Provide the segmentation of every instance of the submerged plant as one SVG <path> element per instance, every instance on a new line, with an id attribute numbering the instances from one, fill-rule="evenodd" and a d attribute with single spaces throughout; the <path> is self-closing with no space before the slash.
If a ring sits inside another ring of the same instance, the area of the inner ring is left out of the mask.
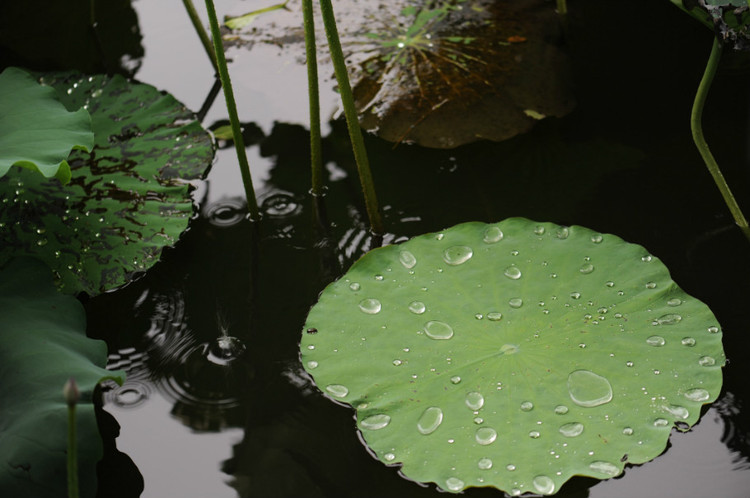
<path id="1" fill-rule="evenodd" d="M 515 496 L 527 492 L 552 495 L 575 474 L 604 480 L 621 474 L 626 465 L 647 462 L 663 452 L 672 429 L 687 430 L 699 419 L 702 405 L 718 398 L 725 359 L 717 320 L 704 304 L 679 289 L 662 263 L 640 246 L 577 226 L 567 227 L 514 218 L 496 224 L 465 223 L 436 234 L 429 234 L 367 253 L 343 277 L 326 288 L 307 318 L 300 347 L 302 363 L 324 394 L 357 410 L 357 425 L 369 447 L 385 465 L 399 465 L 404 476 L 420 482 L 435 482 L 442 489 L 456 493 L 471 486 L 494 486 Z"/>
<path id="2" fill-rule="evenodd" d="M 361 125 L 390 141 L 413 141 L 426 146 L 447 148 L 482 139 L 502 140 L 529 129 L 536 120 L 548 116 L 560 116 L 569 112 L 573 104 L 567 88 L 564 59 L 553 42 L 558 30 L 558 21 L 553 10 L 538 0 L 508 1 L 489 1 L 443 0 L 435 2 L 407 2 L 400 0 L 372 3 L 359 0 L 336 0 L 335 5 L 342 47 L 351 77 Z M 289 12 L 275 12 L 273 21 L 241 35 L 241 41 L 270 43 L 288 48 L 298 42 L 302 15 L 296 2 L 290 1 Z"/>

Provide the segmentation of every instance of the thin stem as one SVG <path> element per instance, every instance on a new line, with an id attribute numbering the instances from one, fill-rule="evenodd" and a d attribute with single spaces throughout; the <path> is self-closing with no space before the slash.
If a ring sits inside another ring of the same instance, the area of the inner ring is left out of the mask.
<path id="1" fill-rule="evenodd" d="M 302 4 L 304 20 L 306 54 L 308 84 L 310 126 L 311 163 L 312 183 L 312 195 L 318 197 L 323 196 L 323 177 L 322 154 L 319 94 L 315 33 L 312 6 L 312 0 L 303 0 Z"/>
<path id="2" fill-rule="evenodd" d="M 76 424 L 76 404 L 68 404 L 68 444 L 67 448 L 68 498 L 78 498 L 79 494 L 77 459 L 77 447 Z"/>
<path id="3" fill-rule="evenodd" d="M 735 199 L 718 165 L 709 148 L 704 136 L 702 126 L 702 114 L 707 96 L 721 57 L 722 47 L 719 39 L 715 37 L 707 65 L 703 76 L 698 88 L 691 113 L 691 128 L 694 141 L 702 157 L 735 221 L 746 237 L 750 240 L 750 228 L 746 219 Z"/>
<path id="4" fill-rule="evenodd" d="M 567 14 L 567 4 L 566 0 L 557 0 L 557 11 L 559 15 L 564 16 Z"/>
<path id="5" fill-rule="evenodd" d="M 218 73 L 218 65 L 215 53 L 212 47 L 211 41 L 193 4 L 192 0 L 183 0 L 183 3 L 196 32 L 214 68 Z"/>
<path id="6" fill-rule="evenodd" d="M 248 161 L 241 130 L 241 126 L 237 111 L 233 92 L 229 75 L 216 13 L 213 0 L 205 0 L 218 68 L 233 134 L 233 138 L 238 159 L 250 215 L 253 220 L 260 220 L 259 211 L 255 195 Z"/>
<path id="7" fill-rule="evenodd" d="M 366 207 L 372 231 L 377 234 L 382 234 L 384 230 L 382 219 L 380 214 L 372 176 L 355 105 L 337 29 L 331 0 L 320 0 L 321 11 L 328 41 L 336 79 L 338 84 L 353 150 L 358 170 Z"/>

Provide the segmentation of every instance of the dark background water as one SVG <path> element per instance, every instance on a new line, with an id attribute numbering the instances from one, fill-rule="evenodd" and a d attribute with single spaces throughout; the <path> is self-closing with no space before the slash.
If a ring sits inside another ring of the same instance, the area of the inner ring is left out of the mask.
<path id="1" fill-rule="evenodd" d="M 253 137 L 248 149 L 265 217 L 257 233 L 239 214 L 242 192 L 232 149 L 223 147 L 208 179 L 196 192 L 201 212 L 181 240 L 146 277 L 122 290 L 87 301 L 90 335 L 108 340 L 111 366 L 129 369 L 128 384 L 107 394 L 105 409 L 116 417 L 122 432 L 108 455 L 102 495 L 136 496 L 143 476 L 146 496 L 435 496 L 435 486 L 421 487 L 372 458 L 358 439 L 351 410 L 330 402 L 307 380 L 298 361 L 298 340 L 307 312 L 324 286 L 339 276 L 372 244 L 345 131 L 338 121 L 327 126 L 324 155 L 330 175 L 326 200 L 331 225 L 321 232 L 313 221 L 309 185 L 304 69 L 274 49 L 260 47 L 251 51 L 231 50 L 233 79 L 242 117 Z M 711 46 L 711 32 L 664 0 L 605 1 L 571 0 L 568 36 L 564 48 L 570 59 L 577 107 L 568 117 L 541 121 L 532 132 L 499 144 L 481 142 L 445 152 L 366 138 L 390 242 L 472 220 L 491 222 L 514 216 L 586 226 L 642 245 L 668 265 L 677 284 L 710 306 L 722 326 L 728 360 L 723 393 L 690 433 L 672 433 L 671 446 L 662 456 L 611 481 L 574 478 L 557 495 L 568 497 L 702 496 L 745 497 L 750 489 L 748 391 L 747 297 L 750 290 L 750 246 L 735 227 L 692 142 L 688 123 L 692 100 Z M 119 70 L 172 93 L 193 109 L 200 108 L 214 77 L 179 2 L 116 1 L 105 32 L 122 34 L 104 39 L 105 56 L 93 50 L 86 26 L 74 24 L 81 57 L 73 58 L 51 46 L 62 22 L 48 24 L 18 50 L 4 28 L 2 62 L 49 69 Z M 747 55 L 726 53 L 703 115 L 706 136 L 739 202 L 750 211 L 749 64 Z M 243 341 L 246 353 L 226 367 L 211 363 L 200 353 L 224 331 Z M 237 14 L 259 7 L 261 2 L 217 1 L 219 13 Z M 203 122 L 206 127 L 227 119 L 220 95 Z M 0 20 L 24 15 L 5 3 Z M 498 495 L 497 490 L 469 489 L 467 495 Z"/>

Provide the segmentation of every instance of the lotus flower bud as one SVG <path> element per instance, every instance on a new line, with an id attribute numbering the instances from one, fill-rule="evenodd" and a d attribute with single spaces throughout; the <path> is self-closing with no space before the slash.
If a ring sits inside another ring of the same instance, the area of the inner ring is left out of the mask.
<path id="1" fill-rule="evenodd" d="M 80 393 L 74 378 L 71 377 L 65 384 L 63 388 L 63 394 L 68 406 L 73 406 L 77 403 L 80 398 Z"/>

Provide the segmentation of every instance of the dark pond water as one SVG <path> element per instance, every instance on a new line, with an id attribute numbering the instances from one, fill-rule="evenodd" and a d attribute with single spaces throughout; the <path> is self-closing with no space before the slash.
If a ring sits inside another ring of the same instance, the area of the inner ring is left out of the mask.
<path id="1" fill-rule="evenodd" d="M 340 275 L 372 245 L 345 132 L 340 122 L 326 124 L 324 151 L 329 176 L 327 202 L 330 223 L 323 232 L 313 223 L 309 185 L 304 68 L 274 47 L 257 46 L 251 51 L 233 48 L 231 70 L 242 117 L 252 138 L 248 151 L 265 219 L 256 233 L 242 215 L 242 190 L 233 149 L 221 148 L 210 176 L 195 192 L 201 209 L 190 230 L 146 277 L 122 290 L 87 301 L 90 335 L 108 340 L 111 367 L 128 370 L 127 384 L 107 393 L 105 409 L 117 419 L 121 431 L 106 459 L 103 496 L 136 496 L 144 483 L 143 497 L 358 496 L 436 496 L 435 486 L 421 487 L 372 458 L 358 439 L 351 410 L 332 403 L 311 384 L 298 361 L 298 340 L 307 312 L 324 286 Z M 747 297 L 750 293 L 750 246 L 735 227 L 692 142 L 688 122 L 691 102 L 711 45 L 711 33 L 665 1 L 635 0 L 626 4 L 588 0 L 571 1 L 568 40 L 564 48 L 570 58 L 577 108 L 565 118 L 542 121 L 529 133 L 499 144 L 479 143 L 442 151 L 366 138 L 387 227 L 386 244 L 472 220 L 491 222 L 514 216 L 586 226 L 642 245 L 665 262 L 679 286 L 711 306 L 722 326 L 728 359 L 723 394 L 689 433 L 672 433 L 669 450 L 648 465 L 627 468 L 622 477 L 606 481 L 578 478 L 565 485 L 558 497 L 746 497 L 750 488 L 750 420 L 748 416 Z M 192 109 L 199 109 L 213 83 L 213 73 L 180 4 L 134 0 L 145 55 L 128 61 L 138 79 L 170 92 Z M 704 123 L 708 139 L 740 202 L 750 211 L 749 58 L 727 53 L 708 102 Z M 218 2 L 218 12 L 238 14 L 263 6 L 263 2 L 224 1 Z M 220 96 L 203 121 L 207 127 L 228 119 Z M 467 496 L 499 496 L 497 490 L 469 489 Z M 334 93 L 324 93 L 324 114 L 333 109 Z M 216 341 L 227 335 L 238 339 L 219 348 Z M 230 363 L 223 353 L 245 351 Z"/>

